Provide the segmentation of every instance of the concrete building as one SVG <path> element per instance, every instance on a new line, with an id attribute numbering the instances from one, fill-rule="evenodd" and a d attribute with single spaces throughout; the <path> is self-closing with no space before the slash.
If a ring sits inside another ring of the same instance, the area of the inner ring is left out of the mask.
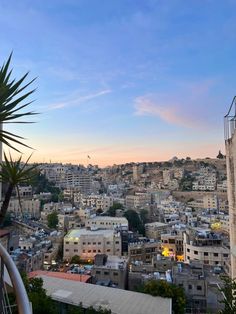
<path id="1" fill-rule="evenodd" d="M 86 228 L 97 229 L 116 229 L 120 227 L 125 227 L 128 231 L 128 220 L 124 217 L 119 217 L 101 216 L 96 216 L 85 220 L 85 226 Z"/>
<path id="2" fill-rule="evenodd" d="M 236 98 L 234 97 L 233 101 L 229 110 L 225 118 L 225 142 L 226 154 L 227 176 L 227 188 L 229 207 L 229 216 L 230 216 L 229 220 L 230 224 L 230 238 L 231 260 L 231 277 L 234 278 L 236 277 L 236 173 L 235 168 L 236 170 L 236 137 L 235 133 L 236 125 L 236 116 L 235 112 L 236 102 L 235 103 Z"/>
<path id="3" fill-rule="evenodd" d="M 104 285 L 104 282 L 108 284 L 109 286 L 116 287 L 121 289 L 125 289 L 127 288 L 128 266 L 128 260 L 124 258 L 121 258 L 117 256 L 111 256 L 100 254 L 99 254 L 95 256 L 94 263 L 91 273 L 96 284 L 99 284 Z"/>
<path id="4" fill-rule="evenodd" d="M 217 266 L 225 267 L 229 258 L 230 251 L 228 247 L 224 244 L 223 239 L 223 235 L 211 231 L 207 229 L 194 228 L 192 229 L 187 229 L 184 233 L 184 239 L 183 243 L 184 253 L 184 260 L 187 264 L 192 261 L 201 261 L 204 265 Z"/>
<path id="5" fill-rule="evenodd" d="M 16 199 L 11 199 L 10 201 L 8 210 L 13 213 L 17 216 L 21 216 L 23 215 L 28 217 L 29 218 L 40 218 L 40 201 L 37 199 L 22 199 L 20 203 L 18 198 Z"/>
<path id="6" fill-rule="evenodd" d="M 154 257 L 159 253 L 160 253 L 160 243 L 158 242 L 144 242 L 138 241 L 140 242 L 129 243 L 128 250 L 128 255 L 131 263 L 132 262 L 138 262 L 147 263 L 151 264 Z"/>
<path id="7" fill-rule="evenodd" d="M 121 237 L 120 233 L 113 230 L 89 230 L 85 228 L 80 229 L 75 229 L 70 231 L 64 238 L 64 252 L 63 256 L 64 260 L 69 260 L 75 255 L 79 255 L 83 260 L 94 259 L 96 254 L 101 254 L 114 255 L 121 256 Z"/>
<path id="8" fill-rule="evenodd" d="M 154 223 L 149 223 L 145 224 L 145 233 L 147 238 L 151 239 L 160 240 L 161 238 L 161 234 L 166 233 L 167 233 L 168 229 L 170 228 L 169 225 L 161 222 L 152 222 Z"/>

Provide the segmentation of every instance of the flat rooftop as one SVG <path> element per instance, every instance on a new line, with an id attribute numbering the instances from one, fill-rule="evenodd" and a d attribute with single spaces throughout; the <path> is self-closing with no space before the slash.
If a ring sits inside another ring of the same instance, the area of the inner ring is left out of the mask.
<path id="1" fill-rule="evenodd" d="M 80 228 L 82 229 L 74 229 L 68 232 L 65 238 L 77 238 L 84 235 L 97 235 L 112 236 L 114 234 L 114 230 L 112 229 L 100 229 L 92 230 L 84 228 Z"/>
<path id="2" fill-rule="evenodd" d="M 122 220 L 123 221 L 127 222 L 128 225 L 128 220 L 124 217 L 119 217 L 103 216 L 94 216 L 96 217 L 88 218 L 87 221 L 89 220 L 98 221 L 111 221 L 111 220 L 115 222 L 117 221 L 118 222 Z"/>
<path id="3" fill-rule="evenodd" d="M 91 276 L 87 275 L 79 274 L 66 273 L 62 272 L 58 272 L 46 271 L 39 270 L 31 272 L 28 274 L 29 278 L 32 278 L 42 276 L 47 276 L 47 277 L 63 279 L 82 282 L 87 282 L 90 280 Z"/>
<path id="4" fill-rule="evenodd" d="M 101 306 L 104 309 L 110 309 L 113 314 L 171 314 L 172 310 L 172 300 L 168 298 L 154 297 L 150 295 L 119 289 L 111 288 L 80 282 L 56 278 L 40 275 L 44 283 L 44 287 L 49 295 L 56 301 L 57 301 L 69 304 L 79 305 L 81 301 L 85 309 L 91 306 L 97 309 Z"/>

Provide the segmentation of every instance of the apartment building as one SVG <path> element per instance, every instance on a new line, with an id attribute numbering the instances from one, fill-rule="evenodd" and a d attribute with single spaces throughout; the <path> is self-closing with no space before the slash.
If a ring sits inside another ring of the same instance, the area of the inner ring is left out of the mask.
<path id="1" fill-rule="evenodd" d="M 226 154 L 227 176 L 227 188 L 229 207 L 230 236 L 231 261 L 231 277 L 236 279 L 236 170 L 235 172 L 236 166 L 236 134 L 235 136 L 236 121 L 235 106 L 236 108 L 235 98 L 234 98 L 228 113 L 225 117 L 225 142 Z"/>
<path id="2" fill-rule="evenodd" d="M 85 228 L 79 229 L 74 229 L 68 232 L 68 233 L 64 238 L 64 252 L 63 256 L 64 260 L 70 260 L 74 255 L 78 255 L 84 260 L 93 260 L 96 254 L 101 254 L 114 255 L 121 256 L 121 246 L 122 242 L 120 233 L 113 230 L 89 230 Z"/>
<path id="3" fill-rule="evenodd" d="M 40 201 L 37 199 L 21 199 L 20 203 L 18 198 L 14 199 L 12 198 L 10 201 L 9 205 L 8 210 L 13 213 L 17 216 L 19 216 L 24 215 L 29 217 L 30 218 L 40 218 Z"/>
<path id="4" fill-rule="evenodd" d="M 137 193 L 134 195 L 127 195 L 126 198 L 125 202 L 127 210 L 128 209 L 133 209 L 135 210 L 140 209 L 149 208 L 149 207 L 151 203 L 151 195 L 146 193 Z"/>
<path id="5" fill-rule="evenodd" d="M 160 253 L 160 243 L 156 241 L 157 242 L 146 242 L 138 241 L 140 242 L 129 243 L 128 250 L 128 254 L 130 262 L 141 262 L 149 264 L 151 264 L 154 257 L 159 253 Z"/>
<path id="6" fill-rule="evenodd" d="M 169 225 L 161 222 L 152 222 L 154 223 L 149 223 L 145 224 L 145 233 L 147 238 L 151 239 L 160 240 L 161 238 L 161 234 L 166 233 L 170 227 Z"/>
<path id="7" fill-rule="evenodd" d="M 79 202 L 81 206 L 86 207 L 93 208 L 97 210 L 107 211 L 113 204 L 113 198 L 108 196 L 102 195 L 87 195 L 89 196 L 82 195 Z"/>
<path id="8" fill-rule="evenodd" d="M 205 265 L 216 266 L 220 266 L 225 267 L 229 258 L 230 251 L 226 244 L 225 246 L 223 240 L 224 239 L 222 234 L 216 233 L 209 229 L 205 229 L 195 228 L 193 229 L 189 229 L 184 232 L 184 239 L 183 243 L 184 253 L 184 260 L 187 264 L 192 261 L 199 261 Z"/>
<path id="9" fill-rule="evenodd" d="M 125 227 L 126 230 L 128 230 L 128 220 L 124 217 L 119 217 L 101 216 L 96 216 L 85 220 L 85 226 L 86 228 L 97 229 L 116 229 L 121 227 Z"/>
<path id="10" fill-rule="evenodd" d="M 109 255 L 98 254 L 95 256 L 93 268 L 91 272 L 91 273 L 96 284 L 99 284 L 104 285 L 104 282 L 105 283 L 110 286 L 122 289 L 126 289 L 127 288 L 128 266 L 128 259 L 126 258 L 121 258 L 117 256 L 113 256 Z"/>

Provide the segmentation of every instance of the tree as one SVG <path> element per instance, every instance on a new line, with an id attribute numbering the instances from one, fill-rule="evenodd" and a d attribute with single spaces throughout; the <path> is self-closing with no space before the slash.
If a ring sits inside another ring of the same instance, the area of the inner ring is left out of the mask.
<path id="1" fill-rule="evenodd" d="M 233 280 L 227 276 L 221 276 L 222 282 L 223 282 L 223 286 L 220 290 L 222 293 L 224 297 L 224 298 L 220 303 L 224 304 L 224 309 L 219 312 L 221 314 L 232 314 L 236 313 L 236 281 L 234 280 Z"/>
<path id="2" fill-rule="evenodd" d="M 138 231 L 139 233 L 144 235 L 145 231 L 144 225 L 141 220 L 137 212 L 131 209 L 124 212 L 124 217 L 126 217 L 128 221 L 130 230 L 135 232 Z"/>
<path id="3" fill-rule="evenodd" d="M 220 159 L 224 159 L 224 155 L 222 154 L 220 150 L 219 151 L 219 152 L 216 158 Z"/>
<path id="4" fill-rule="evenodd" d="M 6 215 L 10 200 L 14 189 L 16 188 L 18 192 L 18 197 L 19 195 L 19 185 L 23 183 L 27 183 L 34 175 L 33 169 L 34 171 L 35 166 L 30 166 L 29 167 L 28 162 L 31 156 L 26 161 L 22 166 L 21 159 L 23 157 L 19 157 L 16 161 L 13 161 L 11 155 L 9 160 L 5 153 L 4 152 L 4 156 L 5 162 L 1 164 L 0 178 L 2 181 L 7 183 L 8 185 L 0 211 L 0 227 L 3 223 L 4 219 Z M 19 198 L 19 202 L 20 204 L 20 200 Z"/>
<path id="5" fill-rule="evenodd" d="M 80 256 L 76 255 L 74 255 L 71 260 L 71 263 L 74 264 L 79 264 L 81 261 Z"/>
<path id="6" fill-rule="evenodd" d="M 108 210 L 106 213 L 108 215 L 114 217 L 116 216 L 116 210 L 120 209 L 123 210 L 124 208 L 122 204 L 118 203 L 114 203 Z"/>
<path id="7" fill-rule="evenodd" d="M 48 226 L 49 228 L 56 229 L 58 224 L 58 215 L 56 211 L 53 211 L 52 213 L 47 216 Z"/>
<path id="8" fill-rule="evenodd" d="M 11 60 L 12 55 L 11 53 L 6 63 L 1 66 L 0 73 L 0 141 L 10 147 L 19 152 L 19 150 L 11 143 L 22 145 L 26 147 L 30 147 L 20 141 L 23 139 L 21 136 L 11 133 L 7 131 L 3 130 L 3 126 L 8 123 L 31 123 L 27 121 L 20 121 L 18 120 L 23 117 L 27 117 L 37 114 L 32 111 L 20 112 L 24 109 L 30 105 L 33 101 L 24 102 L 35 90 L 33 89 L 23 94 L 29 86 L 33 83 L 35 79 L 34 79 L 27 83 L 24 83 L 29 73 L 27 73 L 17 81 L 15 79 L 11 79 L 12 72 L 9 68 Z"/>
<path id="9" fill-rule="evenodd" d="M 140 212 L 140 218 L 143 224 L 146 224 L 148 221 L 148 210 L 144 209 L 141 209 Z"/>
<path id="10" fill-rule="evenodd" d="M 58 313 L 56 304 L 55 303 L 50 297 L 46 295 L 46 291 L 43 287 L 43 279 L 41 278 L 30 278 L 30 280 L 24 272 L 22 275 L 22 279 L 24 283 L 29 299 L 32 303 L 33 311 L 34 314 L 43 314 L 47 313 L 54 314 Z"/>
<path id="11" fill-rule="evenodd" d="M 153 296 L 158 296 L 168 298 L 172 298 L 172 305 L 173 313 L 176 314 L 183 314 L 185 313 L 185 309 L 186 299 L 183 288 L 179 287 L 175 285 L 162 280 L 151 280 L 147 282 L 146 282 L 143 287 L 140 288 L 139 291 L 145 293 L 149 294 Z"/>

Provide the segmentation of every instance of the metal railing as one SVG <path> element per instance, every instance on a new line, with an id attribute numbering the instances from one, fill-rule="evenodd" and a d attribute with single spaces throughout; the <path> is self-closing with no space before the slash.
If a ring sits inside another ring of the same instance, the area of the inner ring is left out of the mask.
<path id="1" fill-rule="evenodd" d="M 11 257 L 0 242 L 0 313 L 12 313 L 11 307 L 16 307 L 19 314 L 32 314 L 32 312 L 28 297 L 22 280 L 18 270 Z M 8 296 L 5 279 L 5 274 L 7 277 L 6 270 L 10 278 L 13 288 L 16 299 L 16 304 L 11 306 Z"/>
<path id="2" fill-rule="evenodd" d="M 229 140 L 233 135 L 235 131 L 236 127 L 236 95 L 233 99 L 228 112 L 225 116 L 224 119 L 224 130 L 225 140 Z"/>

